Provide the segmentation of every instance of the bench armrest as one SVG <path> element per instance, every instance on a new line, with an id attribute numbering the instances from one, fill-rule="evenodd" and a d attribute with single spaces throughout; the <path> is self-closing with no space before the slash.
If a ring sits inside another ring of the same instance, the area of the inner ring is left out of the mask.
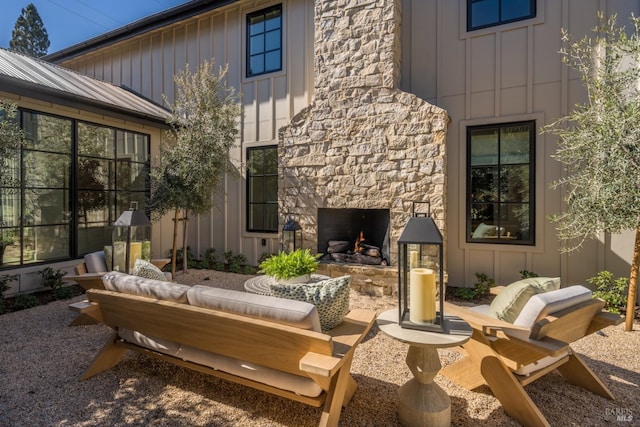
<path id="1" fill-rule="evenodd" d="M 338 370 L 342 363 L 341 364 L 342 359 L 340 358 L 309 352 L 300 361 L 299 366 L 300 370 L 322 377 L 332 377 Z"/>

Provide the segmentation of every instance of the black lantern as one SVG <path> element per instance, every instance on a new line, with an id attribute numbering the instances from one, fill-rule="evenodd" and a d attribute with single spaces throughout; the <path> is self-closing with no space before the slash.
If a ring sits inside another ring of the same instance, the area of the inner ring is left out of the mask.
<path id="1" fill-rule="evenodd" d="M 128 273 L 134 267 L 136 260 L 141 259 L 150 260 L 150 249 L 151 223 L 145 213 L 137 210 L 137 202 L 132 202 L 130 209 L 122 213 L 113 225 L 112 248 L 112 270 Z"/>
<path id="2" fill-rule="evenodd" d="M 429 202 L 414 202 L 411 215 L 398 241 L 398 273 L 399 325 L 404 328 L 446 333 L 449 333 L 444 314 L 444 285 L 443 240 L 442 235 L 430 215 Z M 427 204 L 427 213 L 416 213 L 416 205 L 420 203 Z"/>
<path id="3" fill-rule="evenodd" d="M 302 228 L 298 222 L 297 222 L 292 214 L 288 214 L 287 219 L 282 229 L 283 233 L 283 242 L 282 246 L 284 251 L 292 252 L 297 249 L 302 247 Z"/>

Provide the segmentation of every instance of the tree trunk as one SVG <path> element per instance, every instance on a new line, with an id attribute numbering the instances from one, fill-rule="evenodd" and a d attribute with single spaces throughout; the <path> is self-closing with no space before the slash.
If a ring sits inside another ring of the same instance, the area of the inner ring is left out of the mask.
<path id="1" fill-rule="evenodd" d="M 175 281 L 176 269 L 177 244 L 178 227 L 179 217 L 179 209 L 176 209 L 174 216 L 174 224 L 173 243 L 172 250 L 171 267 L 171 271 L 172 277 Z"/>
<path id="2" fill-rule="evenodd" d="M 188 269 L 188 230 L 189 216 L 189 212 L 186 208 L 184 212 L 183 223 L 183 267 L 182 265 L 183 270 L 183 274 L 186 274 Z"/>
<path id="3" fill-rule="evenodd" d="M 638 224 L 636 231 L 636 235 L 632 260 L 629 284 L 626 318 L 625 331 L 629 332 L 633 330 L 633 325 L 635 314 L 635 308 L 637 296 L 637 286 L 638 274 L 640 263 L 640 224 Z"/>

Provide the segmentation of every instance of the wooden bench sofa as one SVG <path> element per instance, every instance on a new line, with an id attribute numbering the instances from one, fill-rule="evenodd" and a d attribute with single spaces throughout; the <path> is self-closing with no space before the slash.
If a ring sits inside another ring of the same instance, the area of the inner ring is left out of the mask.
<path id="1" fill-rule="evenodd" d="M 126 350 L 132 350 L 215 376 L 323 409 L 319 426 L 337 426 L 342 406 L 348 404 L 358 386 L 349 372 L 356 347 L 369 331 L 375 319 L 375 313 L 367 310 L 352 310 L 338 326 L 326 333 L 321 332 L 316 306 L 303 302 L 202 286 L 189 286 L 140 278 L 111 271 L 103 276 L 105 290 L 91 289 L 86 293 L 90 303 L 82 312 L 113 328 L 114 332 L 83 376 L 83 381 L 116 365 Z"/>

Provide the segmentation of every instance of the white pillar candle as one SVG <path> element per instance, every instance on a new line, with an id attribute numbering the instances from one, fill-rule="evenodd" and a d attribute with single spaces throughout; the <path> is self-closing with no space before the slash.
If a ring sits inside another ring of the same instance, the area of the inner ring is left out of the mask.
<path id="1" fill-rule="evenodd" d="M 423 323 L 427 322 L 434 323 L 436 318 L 436 297 L 435 274 L 434 270 L 423 268 L 415 268 L 410 270 L 410 321 L 414 323 Z"/>
<path id="2" fill-rule="evenodd" d="M 135 261 L 142 258 L 142 242 L 131 242 L 130 245 L 129 270 L 133 269 L 135 265 Z"/>
<path id="3" fill-rule="evenodd" d="M 125 265 L 126 253 L 126 247 L 124 242 L 113 242 L 113 265 L 114 271 L 124 272 L 126 267 Z"/>
<path id="4" fill-rule="evenodd" d="M 419 266 L 419 262 L 418 251 L 413 250 L 411 251 L 410 252 L 410 257 L 409 268 L 411 269 L 418 268 Z"/>

